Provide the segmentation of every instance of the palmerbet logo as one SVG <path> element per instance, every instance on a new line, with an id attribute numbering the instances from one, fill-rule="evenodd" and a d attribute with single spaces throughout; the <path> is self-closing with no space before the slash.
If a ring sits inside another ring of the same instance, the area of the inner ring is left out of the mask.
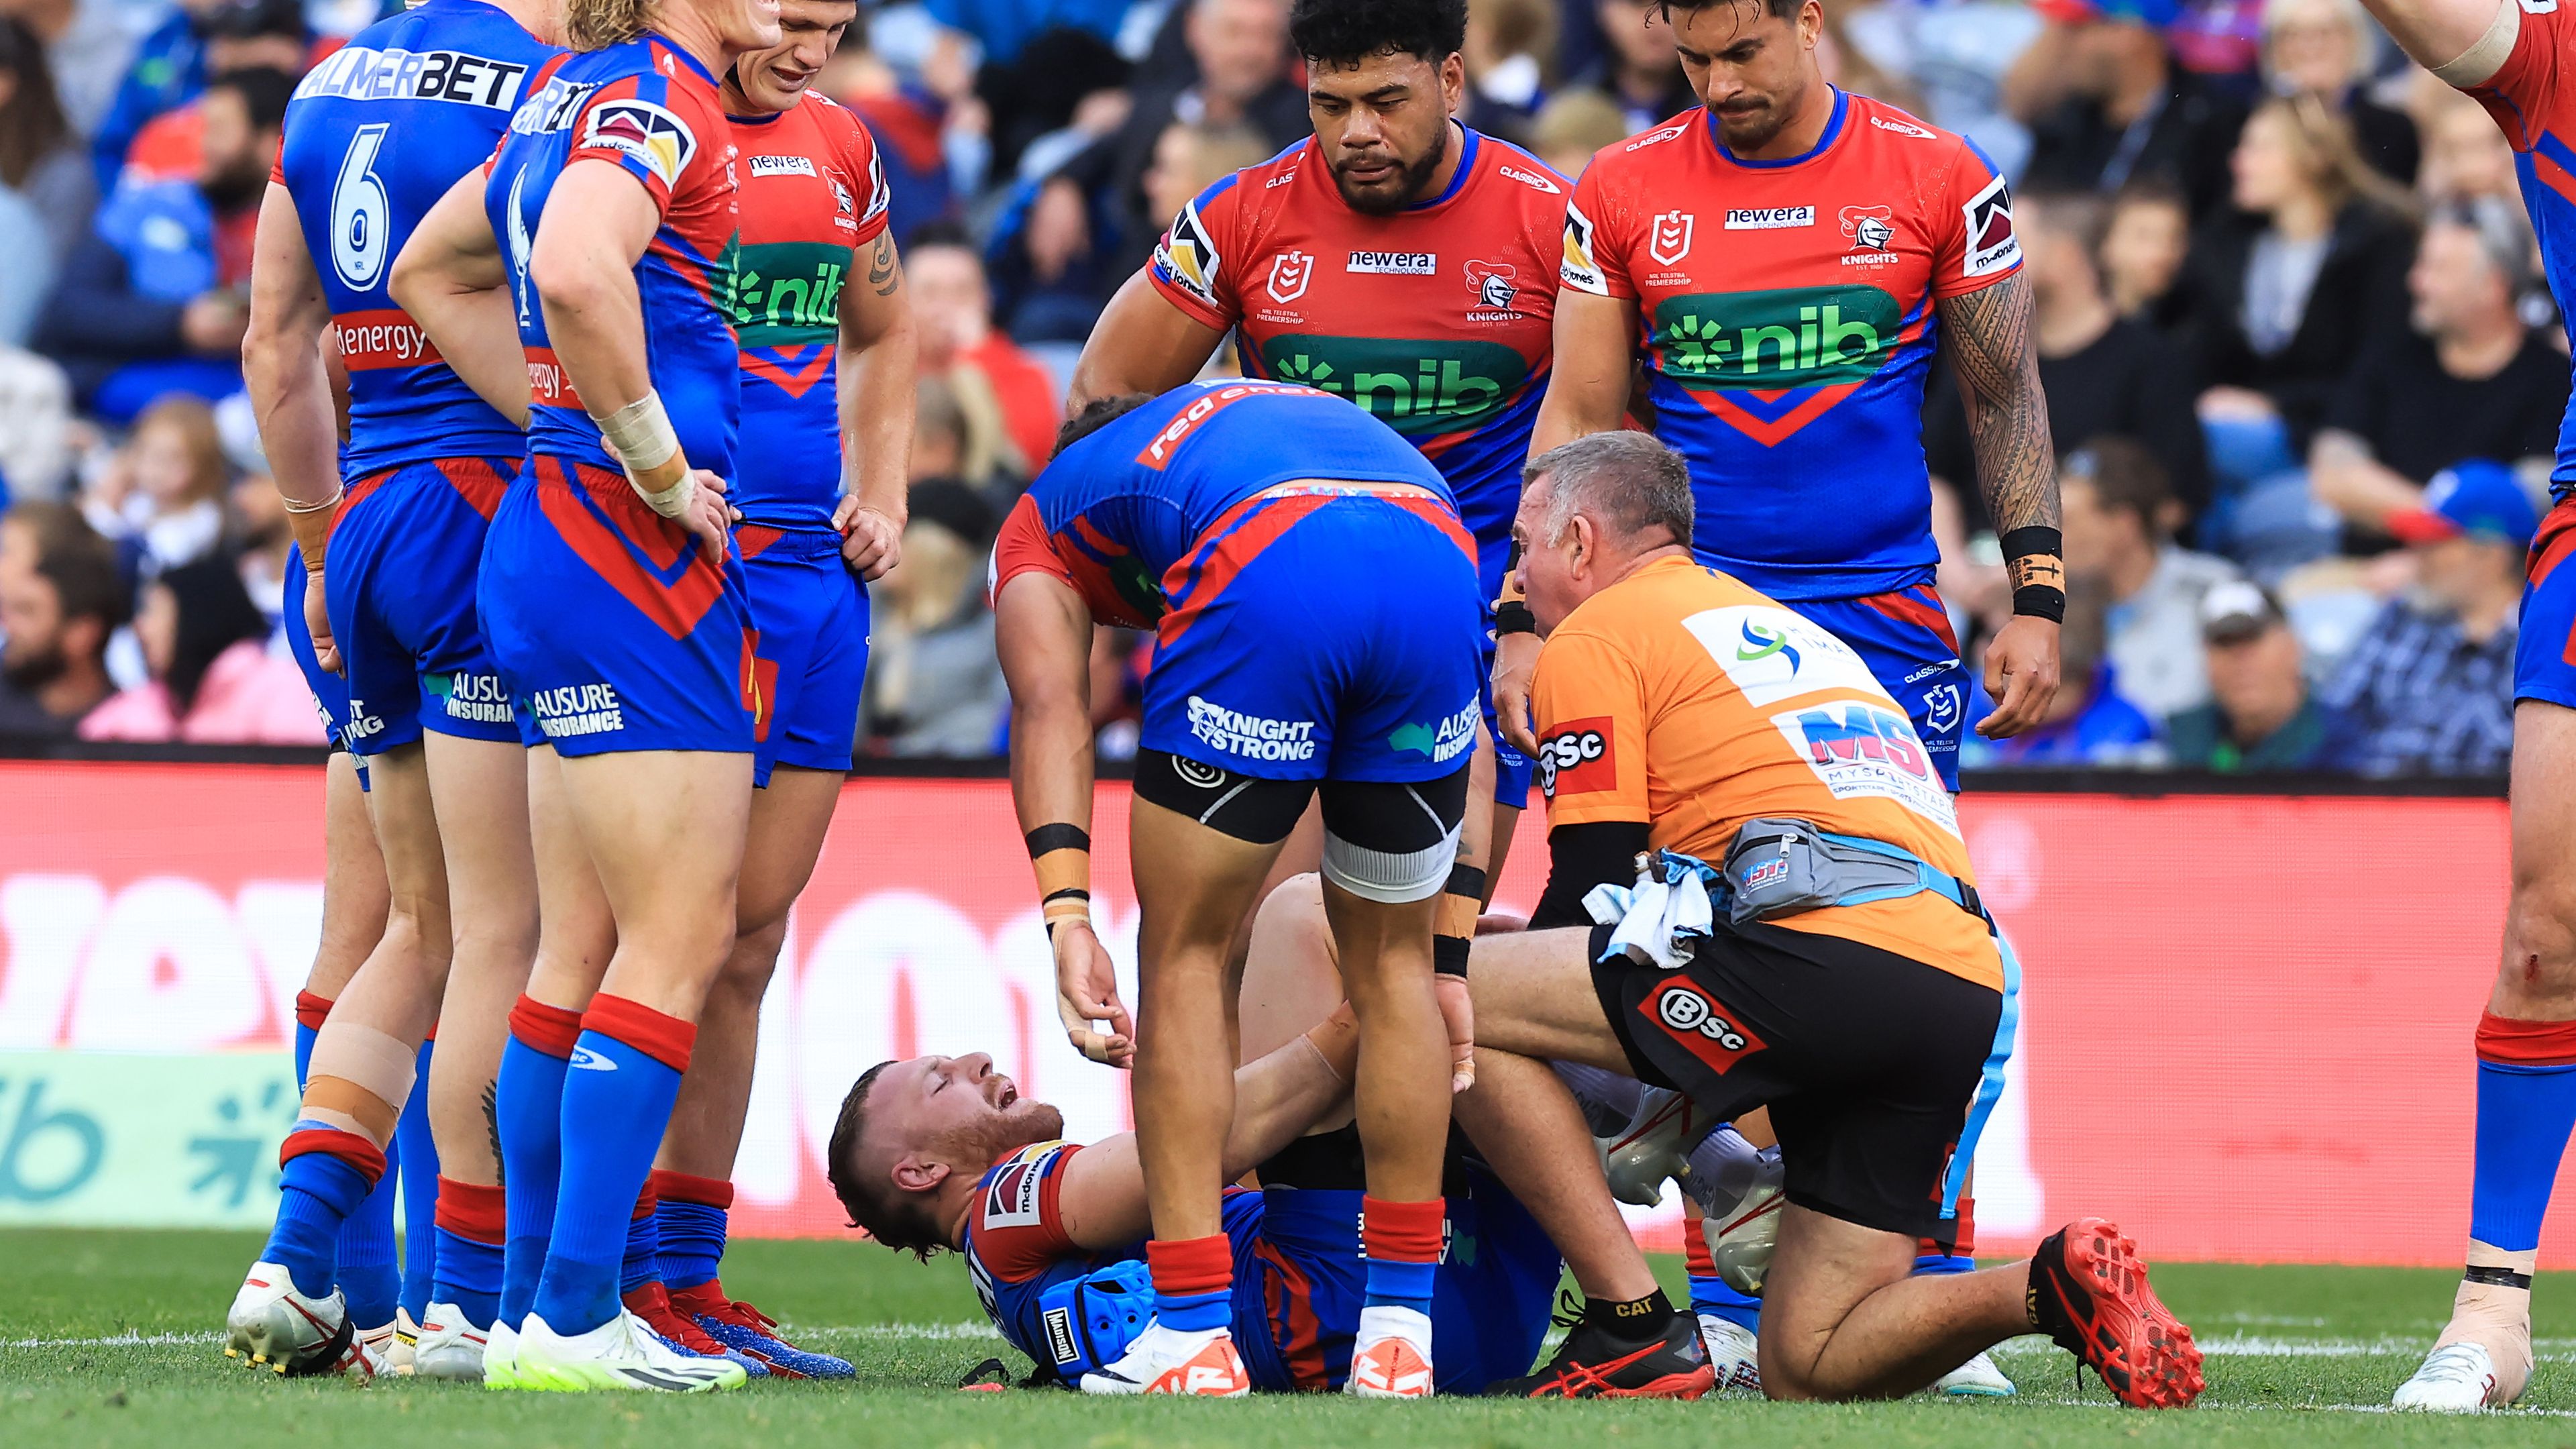
<path id="1" fill-rule="evenodd" d="M 1687 294 L 1667 299 L 1655 309 L 1653 342 L 1665 374 L 1684 386 L 1777 389 L 1854 383 L 1875 374 L 1890 359 L 1903 324 L 1902 309 L 1891 294 L 1869 285 Z"/>
<path id="2" fill-rule="evenodd" d="M 809 243 L 776 243 L 742 247 L 724 309 L 735 325 L 739 344 L 748 348 L 825 340 L 836 334 L 838 297 L 845 283 L 852 254 L 850 247 Z"/>
<path id="3" fill-rule="evenodd" d="M 1793 675 L 1800 665 L 1800 652 L 1790 643 L 1786 633 L 1748 620 L 1742 626 L 1743 643 L 1737 648 L 1736 657 L 1739 662 L 1754 662 L 1777 655 L 1784 657 Z"/>
<path id="4" fill-rule="evenodd" d="M 1350 399 L 1401 433 L 1421 436 L 1477 426 L 1499 412 L 1528 379 L 1527 363 L 1517 351 L 1498 343 L 1467 339 L 1443 341 L 1283 334 L 1265 341 L 1260 353 L 1265 373 L 1278 380 L 1300 383 Z"/>

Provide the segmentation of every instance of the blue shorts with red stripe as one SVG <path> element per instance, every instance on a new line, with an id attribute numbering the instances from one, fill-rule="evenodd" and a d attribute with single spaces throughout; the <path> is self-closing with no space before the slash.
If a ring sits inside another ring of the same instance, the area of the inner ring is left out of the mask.
<path id="1" fill-rule="evenodd" d="M 309 578 L 299 547 L 291 547 L 282 581 L 281 625 L 290 650 L 312 693 L 322 723 L 333 746 L 345 749 L 349 710 L 348 684 L 342 675 L 323 671 L 305 618 L 304 601 Z M 353 755 L 362 790 L 368 783 L 364 756 Z"/>
<path id="2" fill-rule="evenodd" d="M 489 522 L 521 464 L 515 459 L 459 458 L 409 465 L 364 476 L 350 483 L 333 528 L 324 578 L 327 609 L 344 668 L 350 715 L 344 737 L 352 752 L 364 757 L 416 742 L 425 730 L 462 738 L 517 742 L 521 734 L 480 623 L 476 586 Z"/>
<path id="3" fill-rule="evenodd" d="M 1933 585 L 1926 583 L 1899 590 L 1853 599 L 1786 602 L 1785 606 L 1836 635 L 1859 654 L 1883 687 L 1907 713 L 1948 791 L 1958 792 L 1958 757 L 1972 683 L 1944 603 Z"/>
<path id="4" fill-rule="evenodd" d="M 479 598 L 485 627 L 515 705 L 537 723 L 539 739 L 567 757 L 650 750 L 754 753 L 756 729 L 752 631 L 739 552 L 711 561 L 686 529 L 651 512 L 621 473 L 540 455 L 510 489 L 490 527 Z"/>
<path id="5" fill-rule="evenodd" d="M 786 530 L 747 524 L 736 529 L 755 630 L 754 666 L 761 704 L 755 763 L 755 785 L 766 786 L 776 765 L 841 773 L 850 769 L 868 653 L 870 615 L 865 587 L 842 560 L 840 534 L 826 530 Z"/>
<path id="6" fill-rule="evenodd" d="M 2527 557 L 2527 584 L 2520 607 L 2515 666 L 2515 698 L 2535 700 L 2576 709 L 2576 568 L 2567 567 L 2570 553 L 2576 553 L 2576 499 L 2558 502 L 2545 516 Z"/>
<path id="7" fill-rule="evenodd" d="M 1413 783 L 1446 777 L 1468 764 L 1478 712 L 1482 628 L 1473 544 L 1447 503 L 1426 493 L 1388 493 L 1332 485 L 1284 485 L 1246 500 L 1218 519 L 1163 579 L 1171 609 L 1161 620 L 1143 703 L 1142 746 L 1259 778 Z"/>
<path id="8" fill-rule="evenodd" d="M 1494 604 L 1499 598 L 1511 551 L 1508 532 L 1498 539 L 1480 540 L 1478 550 L 1479 596 L 1483 611 L 1483 648 L 1480 681 L 1480 698 L 1485 726 L 1494 746 L 1496 758 L 1495 801 L 1514 810 L 1529 808 L 1535 762 L 1509 743 L 1498 726 L 1491 684 L 1496 647 Z"/>

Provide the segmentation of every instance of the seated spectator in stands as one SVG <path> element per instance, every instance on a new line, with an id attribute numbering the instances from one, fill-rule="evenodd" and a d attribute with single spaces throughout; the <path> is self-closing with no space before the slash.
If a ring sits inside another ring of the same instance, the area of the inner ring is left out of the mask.
<path id="1" fill-rule="evenodd" d="M 1616 104 L 1598 90 L 1579 88 L 1560 90 L 1550 97 L 1531 123 L 1529 148 L 1540 160 L 1569 179 L 1579 178 L 1596 153 L 1628 137 L 1624 116 Z"/>
<path id="2" fill-rule="evenodd" d="M 2118 313 L 2173 337 L 2187 302 L 2180 285 L 2189 252 L 2191 231 L 2188 208 L 2180 192 L 2169 184 L 2150 178 L 2124 186 L 2112 197 L 2097 252 L 2106 296 Z"/>
<path id="3" fill-rule="evenodd" d="M 2483 106 L 2468 96 L 2436 81 L 2432 88 L 2438 95 L 2420 121 L 2423 154 L 2416 181 L 2418 197 L 2429 206 L 2491 197 L 2519 207 L 2520 195 L 2511 143 Z"/>
<path id="4" fill-rule="evenodd" d="M 58 504 L 18 504 L 0 527 L 0 737 L 68 738 L 113 691 L 104 660 L 108 641 L 127 614 L 129 595 L 110 546 L 88 529 L 75 512 Z"/>
<path id="5" fill-rule="evenodd" d="M 1679 63 L 1669 22 L 1656 0 L 1596 0 L 1594 11 L 1605 46 L 1598 62 L 1570 78 L 1569 86 L 1593 89 L 1611 99 L 1620 109 L 1626 135 L 1637 134 L 1702 103 Z"/>
<path id="6" fill-rule="evenodd" d="M 88 229 L 98 194 L 90 169 L 58 101 L 50 69 L 34 32 L 18 19 L 0 15 L 0 254 L 10 261 L 0 272 L 0 346 L 19 346 L 28 339 L 61 266 Z"/>
<path id="7" fill-rule="evenodd" d="M 2224 481 L 2247 483 L 2294 467 L 2353 360 L 2404 328 L 2406 271 L 2414 251 L 2403 194 L 2360 159 L 2346 124 L 2312 97 L 2270 99 L 2256 109 L 2235 152 L 2235 211 L 2204 228 L 2195 242 L 2188 283 L 2205 384 L 2199 412 L 2211 431 L 2212 467 Z"/>
<path id="8" fill-rule="evenodd" d="M 2209 684 L 2200 646 L 2202 601 L 2214 586 L 2242 578 L 2237 567 L 2225 559 L 2190 551 L 2173 542 L 2173 524 L 2179 514 L 2160 465 L 2134 440 L 2104 436 L 2062 456 L 2060 478 L 2067 569 L 2103 585 L 2105 657 L 2118 671 L 2121 693 L 2154 717 L 2169 716 L 2207 701 Z"/>
<path id="9" fill-rule="evenodd" d="M 193 174 L 199 119 L 180 115 L 207 88 L 209 77 L 261 67 L 299 76 L 310 58 L 311 41 L 301 0 L 183 0 L 141 45 L 119 88 L 110 112 L 92 137 L 91 158 L 99 191 L 112 192 L 130 164 L 158 178 L 185 178 Z"/>
<path id="10" fill-rule="evenodd" d="M 2042 723 L 2011 738 L 1992 742 L 1971 730 L 1962 744 L 1961 763 L 1968 767 L 2035 767 L 2044 768 L 2141 767 L 2161 764 L 2163 756 L 2152 719 L 2124 695 L 2116 667 L 2104 653 L 2106 590 L 2100 581 L 2070 572 L 2067 605 L 2061 633 L 2061 684 Z M 1967 713 L 1971 722 L 1989 715 L 1995 707 L 1978 670 Z"/>
<path id="11" fill-rule="evenodd" d="M 1467 97 L 1458 119 L 1476 129 L 1526 146 L 1532 121 L 1544 101 L 1556 44 L 1557 14 L 1552 0 L 1478 0 L 1469 7 L 1462 57 L 1467 73 Z"/>
<path id="12" fill-rule="evenodd" d="M 2408 280 L 2413 326 L 2362 357 L 2346 379 L 2309 454 L 2314 496 L 2357 527 L 2378 533 L 2388 513 L 2420 506 L 2425 482 L 2443 470 L 2471 458 L 2512 460 L 2553 457 L 2569 394 L 2569 364 L 2543 334 L 2525 325 L 2515 303 L 2532 281 L 2530 236 L 2519 207 L 2493 197 L 2445 207 L 2427 224 Z"/>
<path id="13" fill-rule="evenodd" d="M 861 705 L 868 753 L 895 756 L 978 756 L 992 753 L 1008 698 L 995 649 L 993 619 L 985 600 L 984 575 L 995 519 L 982 498 L 955 482 L 933 481 L 913 486 L 900 564 L 870 587 L 873 604 L 870 662 Z"/>
<path id="14" fill-rule="evenodd" d="M 2226 201 L 2229 151 L 2245 118 L 2242 107 L 2209 82 L 2174 65 L 2159 27 L 2173 19 L 2173 0 L 2052 0 L 2040 7 L 2052 22 L 2016 61 L 2003 86 L 2006 106 L 2032 130 L 2032 151 L 2021 181 L 2034 189 L 2114 192 L 2136 179 L 2160 177 L 2181 189 L 2196 220 L 2214 213 Z"/>
<path id="15" fill-rule="evenodd" d="M 214 79 L 198 106 L 204 120 L 202 167 L 191 181 L 129 179 L 101 208 L 92 234 L 70 260 L 34 337 L 37 348 L 63 364 L 83 404 L 119 423 L 129 419 L 160 394 L 178 389 L 214 399 L 238 390 L 251 239 L 295 81 L 283 72 L 262 69 L 229 73 Z"/>
<path id="16" fill-rule="evenodd" d="M 303 674 L 291 658 L 268 650 L 269 624 L 247 595 L 233 562 L 216 556 L 169 570 L 144 586 L 134 626 L 150 676 L 145 683 L 123 691 L 91 711 L 79 724 L 81 739 L 224 744 L 326 744 Z"/>
<path id="17" fill-rule="evenodd" d="M 1842 70 L 1835 82 L 1906 108 L 1935 125 L 1966 136 L 2004 175 L 2020 176 L 2030 153 L 2029 129 L 2003 108 L 2003 82 L 2015 62 L 2046 26 L 2030 6 L 1971 0 L 1846 0 L 1826 8 L 1826 43 L 1840 51 Z M 1853 64 L 1856 59 L 1868 62 L 1867 70 Z M 1889 85 L 1886 94 L 1871 87 Z"/>
<path id="18" fill-rule="evenodd" d="M 2345 119 L 2352 129 L 2360 155 L 2379 173 L 2402 186 L 2411 186 L 2417 178 L 2420 149 L 2415 123 L 2402 112 L 2380 105 L 2363 92 L 2378 54 L 2378 32 L 2357 0 L 2268 0 L 2262 12 L 2263 72 L 2267 90 L 2276 95 L 2312 94 Z"/>
<path id="19" fill-rule="evenodd" d="M 2245 774 L 2328 771 L 2345 768 L 2352 743 L 2348 721 L 2316 700 L 2304 672 L 2304 654 L 2299 638 L 2269 595 L 2251 582 L 2231 581 L 2210 589 L 2203 599 L 2200 622 L 2212 692 L 2211 702 L 2167 718 L 2163 731 L 2172 766 L 2223 774 Z"/>
<path id="20" fill-rule="evenodd" d="M 112 462 L 81 502 L 89 524 L 119 547 L 129 573 L 146 576 L 196 560 L 215 549 L 224 529 L 221 502 L 230 474 L 212 409 L 194 397 L 170 396 L 147 408 Z"/>
<path id="21" fill-rule="evenodd" d="M 59 499 L 73 467 L 76 440 L 91 432 L 90 425 L 73 417 L 68 379 L 56 364 L 31 352 L 0 346 L 0 500 Z"/>
<path id="22" fill-rule="evenodd" d="M 1247 127 L 1175 122 L 1167 128 L 1155 146 L 1153 163 L 1143 179 L 1149 213 L 1164 227 L 1209 186 L 1237 171 L 1260 163 L 1276 152 L 1259 133 Z M 1159 229 L 1138 239 L 1130 250 L 1133 266 L 1142 267 L 1162 234 Z"/>
<path id="23" fill-rule="evenodd" d="M 980 387 L 996 401 L 1005 425 L 1009 450 L 998 461 L 1025 479 L 1049 457 L 1061 414 L 1062 390 L 1055 376 L 993 325 L 991 291 L 981 259 L 961 232 L 942 228 L 916 235 L 905 245 L 905 267 L 920 339 L 920 368 L 925 375 L 944 372 L 963 395 Z"/>
<path id="24" fill-rule="evenodd" d="M 2537 527 L 2537 512 L 2512 471 L 2498 464 L 2478 461 L 2446 471 L 2432 482 L 2420 510 L 2389 516 L 2389 529 L 2408 542 L 2418 570 L 2414 594 L 2388 603 L 2323 692 L 2323 701 L 2349 715 L 2356 737 L 2355 770 L 2368 776 L 2503 776 L 2512 744 L 2514 657 L 2526 551 Z"/>
<path id="25" fill-rule="evenodd" d="M 2036 347 L 2054 446 L 2062 454 L 2097 436 L 2114 435 L 2134 440 L 2154 458 L 2180 511 L 2176 527 L 2199 514 L 2209 496 L 2189 358 L 2149 326 L 2121 317 L 2104 294 L 2092 247 L 2104 208 L 2094 196 L 2060 194 L 2017 197 L 2015 216 L 2034 302 Z M 1924 446 L 1931 471 L 1967 500 L 1980 499 L 1966 417 L 1954 371 L 1937 368 L 1926 396 Z M 1991 529 L 1991 522 L 1972 515 L 1970 529 Z"/>
<path id="26" fill-rule="evenodd" d="M 294 540 L 274 478 L 264 470 L 242 472 L 229 491 L 227 528 L 245 592 L 272 628 L 272 644 L 282 645 L 282 636 L 275 634 L 282 620 L 284 578 Z"/>
<path id="27" fill-rule="evenodd" d="M 936 480 L 961 483 L 982 497 L 997 516 L 1003 516 L 1026 488 L 1028 477 L 1002 464 L 1003 455 L 1017 451 L 1009 440 L 999 406 L 976 373 L 958 371 L 944 375 L 925 373 L 918 380 L 914 445 L 910 457 L 910 478 L 914 485 Z"/>
<path id="28" fill-rule="evenodd" d="M 932 88 L 902 74 L 871 49 L 868 25 L 855 23 L 844 32 L 843 41 L 812 84 L 818 90 L 860 114 L 878 143 L 878 153 L 886 171 L 889 192 L 888 229 L 897 237 L 908 237 L 930 223 L 955 219 L 956 199 L 945 153 L 946 131 L 955 117 L 946 99 Z"/>

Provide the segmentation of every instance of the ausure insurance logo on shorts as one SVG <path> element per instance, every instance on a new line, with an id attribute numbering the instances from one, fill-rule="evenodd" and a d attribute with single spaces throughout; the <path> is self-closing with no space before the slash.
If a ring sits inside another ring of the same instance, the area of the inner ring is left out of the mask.
<path id="1" fill-rule="evenodd" d="M 547 738 L 554 739 L 623 730 L 622 705 L 614 687 L 600 682 L 539 690 L 530 695 L 530 706 Z"/>
<path id="2" fill-rule="evenodd" d="M 486 672 L 461 672 L 428 678 L 429 691 L 443 700 L 443 710 L 449 718 L 491 724 L 507 724 L 514 720 L 509 693 L 497 674 Z"/>
<path id="3" fill-rule="evenodd" d="M 1250 760 L 1277 761 L 1302 761 L 1314 758 L 1316 722 L 1273 719 L 1237 712 L 1193 695 L 1188 699 L 1188 717 L 1192 735 L 1207 745 Z"/>
<path id="4" fill-rule="evenodd" d="M 1732 1011 L 1703 993 L 1685 975 L 1666 976 L 1639 1004 L 1637 1009 L 1718 1074 L 1724 1075 L 1745 1056 L 1767 1049 L 1765 1043 L 1735 1019 Z"/>
<path id="5" fill-rule="evenodd" d="M 1890 798 L 1956 834 L 1956 808 L 1909 719 L 1894 707 L 1856 700 L 1835 702 L 1771 716 L 1771 720 L 1836 798 L 1866 797 Z"/>
<path id="6" fill-rule="evenodd" d="M 1419 753 L 1437 763 L 1446 763 L 1465 753 L 1474 743 L 1481 710 L 1477 702 L 1472 700 L 1456 713 L 1434 723 L 1408 723 L 1398 727 L 1387 737 L 1390 749 Z"/>

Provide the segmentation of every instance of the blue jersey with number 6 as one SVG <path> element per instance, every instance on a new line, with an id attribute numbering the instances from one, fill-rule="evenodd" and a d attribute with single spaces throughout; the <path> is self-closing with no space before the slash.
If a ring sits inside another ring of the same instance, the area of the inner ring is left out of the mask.
<path id="1" fill-rule="evenodd" d="M 295 202 L 306 244 L 337 327 L 350 385 L 350 438 L 342 460 L 348 477 L 442 457 L 521 455 L 524 435 L 471 391 L 441 360 L 424 332 L 397 306 L 387 289 L 395 259 L 423 216 L 454 183 L 489 159 L 516 109 L 561 51 L 536 39 L 507 13 L 480 0 L 428 0 L 366 29 L 304 76 L 288 109 L 282 153 L 272 179 L 287 186 Z"/>

